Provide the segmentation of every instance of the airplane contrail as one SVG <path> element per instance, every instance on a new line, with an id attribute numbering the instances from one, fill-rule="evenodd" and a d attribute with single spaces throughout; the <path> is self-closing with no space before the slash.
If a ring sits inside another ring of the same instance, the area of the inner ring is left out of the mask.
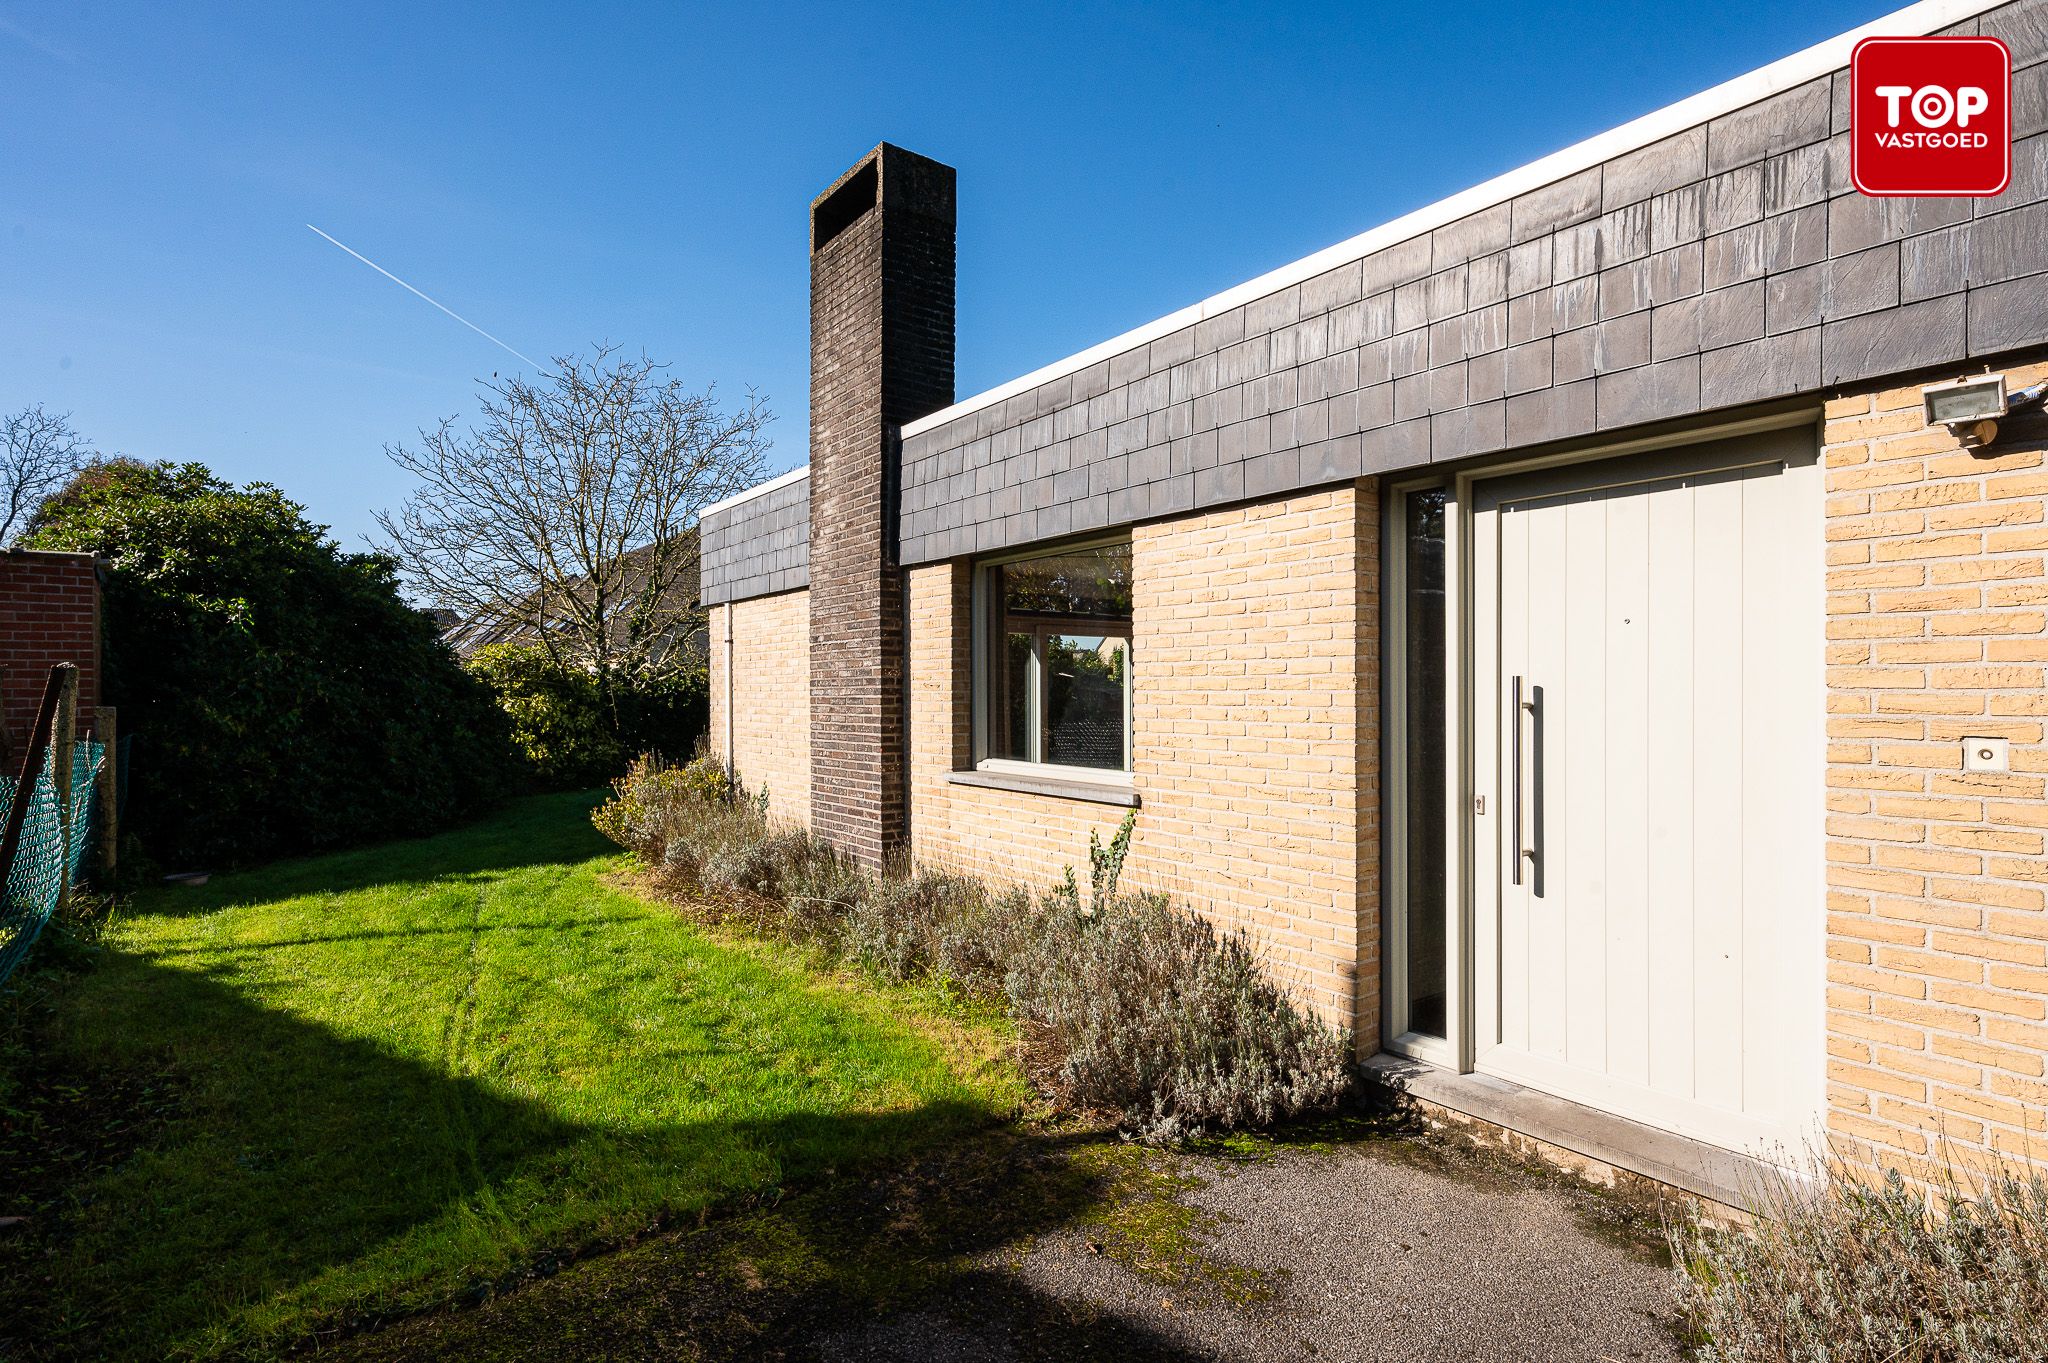
<path id="1" fill-rule="evenodd" d="M 307 228 L 356 259 L 435 307 L 458 322 L 524 361 L 538 371 L 545 371 L 545 367 L 399 277 L 375 263 L 324 231 L 308 223 Z"/>

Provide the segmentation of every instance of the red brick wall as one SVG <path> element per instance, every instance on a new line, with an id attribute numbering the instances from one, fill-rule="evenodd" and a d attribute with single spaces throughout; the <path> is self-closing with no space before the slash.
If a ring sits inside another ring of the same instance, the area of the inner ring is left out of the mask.
<path id="1" fill-rule="evenodd" d="M 81 732 L 88 728 L 100 694 L 99 596 L 93 556 L 87 554 L 28 551 L 0 552 L 0 715 L 4 715 L 7 738 L 16 751 L 31 731 L 50 665 L 70 661 L 80 666 L 79 703 Z"/>

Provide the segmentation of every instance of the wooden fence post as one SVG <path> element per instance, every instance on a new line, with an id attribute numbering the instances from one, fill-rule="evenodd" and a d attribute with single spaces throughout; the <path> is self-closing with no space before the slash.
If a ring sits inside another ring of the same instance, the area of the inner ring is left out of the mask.
<path id="1" fill-rule="evenodd" d="M 73 770 L 76 732 L 77 668 L 68 666 L 63 673 L 63 683 L 51 741 L 53 782 L 60 834 L 59 844 L 60 856 L 56 909 L 60 914 L 69 908 L 71 883 L 71 851 L 75 833 L 73 813 Z"/>
<path id="2" fill-rule="evenodd" d="M 119 803 L 118 798 L 118 742 L 117 711 L 115 707 L 103 706 L 96 710 L 95 734 L 102 746 L 102 763 L 96 788 L 101 836 L 100 868 L 109 888 L 117 868 Z"/>
<path id="3" fill-rule="evenodd" d="M 18 852 L 28 807 L 31 803 L 67 677 L 76 678 L 76 667 L 71 664 L 57 664 L 51 668 L 20 768 L 20 777 L 7 813 L 4 829 L 0 829 L 0 891 L 3 891 Z"/>

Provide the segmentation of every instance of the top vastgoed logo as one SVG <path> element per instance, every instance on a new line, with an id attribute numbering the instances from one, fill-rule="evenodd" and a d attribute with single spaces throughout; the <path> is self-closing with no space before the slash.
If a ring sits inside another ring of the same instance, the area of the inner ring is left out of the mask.
<path id="1" fill-rule="evenodd" d="M 1871 196 L 1984 197 L 2002 193 L 2010 180 L 2011 140 L 2010 54 L 1999 39 L 1975 37 L 1870 38 L 1857 43 L 1851 62 L 1851 170 L 1856 189 Z"/>

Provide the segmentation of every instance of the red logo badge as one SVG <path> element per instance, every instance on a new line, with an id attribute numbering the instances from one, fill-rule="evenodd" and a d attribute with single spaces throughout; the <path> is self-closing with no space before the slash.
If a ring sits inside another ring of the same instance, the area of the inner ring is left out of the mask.
<path id="1" fill-rule="evenodd" d="M 1856 189 L 1869 196 L 1987 197 L 2001 193 L 2009 183 L 2011 138 L 2010 55 L 2003 41 L 1978 37 L 1868 38 L 1858 43 L 1852 55 L 1851 170 Z"/>

